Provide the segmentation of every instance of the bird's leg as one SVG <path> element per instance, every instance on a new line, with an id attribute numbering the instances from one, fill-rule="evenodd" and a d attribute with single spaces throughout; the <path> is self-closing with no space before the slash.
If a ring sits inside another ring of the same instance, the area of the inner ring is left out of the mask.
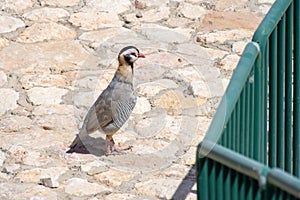
<path id="1" fill-rule="evenodd" d="M 116 154 L 121 154 L 125 151 L 132 149 L 132 146 L 127 147 L 125 148 L 121 148 L 117 145 L 115 143 L 111 135 L 107 135 L 106 138 L 106 139 L 107 155 Z"/>

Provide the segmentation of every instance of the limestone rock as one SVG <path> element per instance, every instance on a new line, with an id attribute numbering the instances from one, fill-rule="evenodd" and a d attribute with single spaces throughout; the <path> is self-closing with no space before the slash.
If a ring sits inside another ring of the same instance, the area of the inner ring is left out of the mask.
<path id="1" fill-rule="evenodd" d="M 95 31 L 85 32 L 81 35 L 80 35 L 79 39 L 81 40 L 95 42 L 101 43 L 108 40 L 109 39 L 118 36 L 116 35 L 125 34 L 129 34 L 129 32 L 133 32 L 125 28 L 121 27 L 122 28 L 109 28 Z"/>
<path id="2" fill-rule="evenodd" d="M 55 187 L 58 187 L 59 185 L 58 180 L 59 176 L 60 176 L 65 173 L 68 169 L 65 167 L 51 167 L 49 168 L 44 169 L 40 168 L 36 168 L 28 170 L 23 171 L 19 173 L 16 175 L 15 179 L 18 179 L 23 182 L 32 183 L 38 183 L 40 182 L 47 184 L 44 186 L 52 187 L 51 186 L 51 185 L 46 185 L 48 184 L 53 184 L 52 186 Z M 49 179 L 51 180 L 49 183 Z"/>
<path id="3" fill-rule="evenodd" d="M 7 46 L 8 46 L 10 42 L 8 42 L 10 41 L 5 38 L 0 37 L 0 50 L 1 50 Z"/>
<path id="4" fill-rule="evenodd" d="M 230 29 L 244 29 L 252 31 L 256 31 L 255 30 L 262 19 L 262 18 L 257 15 L 253 13 L 245 12 L 211 12 L 207 14 L 201 22 L 200 27 L 201 30 L 205 30 L 209 31 L 217 29 L 219 30 Z"/>
<path id="5" fill-rule="evenodd" d="M 69 11 L 68 13 L 65 9 L 59 8 L 54 8 L 45 7 L 37 9 L 36 9 L 29 11 L 24 14 L 23 15 L 24 18 L 31 21 L 43 22 L 47 22 L 51 21 L 56 22 L 63 18 L 69 17 Z"/>
<path id="6" fill-rule="evenodd" d="M 49 104 L 60 104 L 62 101 L 62 96 L 66 94 L 68 91 L 68 90 L 60 88 L 52 87 L 45 87 L 47 88 L 41 87 L 34 87 L 29 90 L 28 89 L 28 94 L 30 101 L 32 101 L 34 105 Z"/>
<path id="7" fill-rule="evenodd" d="M 20 183 L 22 184 L 12 183 L 0 183 L 1 197 L 3 199 L 36 199 L 51 200 L 55 200 L 59 199 L 57 193 L 46 187 L 34 184 Z"/>
<path id="8" fill-rule="evenodd" d="M 137 174 L 132 172 L 130 173 L 126 172 L 128 171 L 120 171 L 112 169 L 109 170 L 109 171 L 98 174 L 97 174 L 94 176 L 96 180 L 97 180 L 101 183 L 107 185 L 107 186 L 116 187 L 122 184 L 123 182 L 128 181 L 133 178 L 133 177 Z"/>
<path id="9" fill-rule="evenodd" d="M 137 197 L 136 195 L 123 193 L 118 193 L 120 194 L 116 193 L 112 193 L 108 195 L 107 195 L 104 200 L 117 200 L 115 199 L 129 200 L 136 199 Z"/>
<path id="10" fill-rule="evenodd" d="M 107 192 L 111 191 L 111 189 L 103 185 L 102 185 L 95 183 L 91 183 L 84 179 L 78 178 L 72 178 L 68 180 L 65 187 L 65 192 L 71 195 L 78 196 L 95 195 L 103 192 Z"/>
<path id="11" fill-rule="evenodd" d="M 74 41 L 50 41 L 45 43 L 25 44 L 15 43 L 13 42 L 7 47 L 0 51 L 0 69 L 11 70 L 11 71 L 18 70 L 19 73 L 29 73 L 29 74 L 33 72 L 50 73 L 50 71 L 54 72 L 59 73 L 63 70 L 66 71 L 72 69 L 80 68 L 80 66 L 88 57 L 88 53 L 84 49 L 78 42 Z"/>
<path id="12" fill-rule="evenodd" d="M 142 16 L 141 21 L 146 22 L 150 22 L 150 23 L 159 21 L 164 20 L 169 18 L 170 12 L 169 8 L 165 6 L 160 6 L 160 7 L 156 9 L 152 9 L 148 11 L 142 12 Z"/>
<path id="13" fill-rule="evenodd" d="M 163 26 L 152 24 L 143 24 L 141 27 L 141 31 L 143 35 L 144 35 L 151 40 L 164 42 L 173 43 L 182 43 L 188 41 L 188 38 L 189 40 L 191 30 L 187 29 L 183 29 L 179 28 L 171 29 Z"/>
<path id="14" fill-rule="evenodd" d="M 64 7 L 69 7 L 77 5 L 80 1 L 81 0 L 63 0 L 65 1 L 57 0 L 42 0 L 40 1 L 42 6 L 49 5 L 49 6 Z"/>
<path id="15" fill-rule="evenodd" d="M 121 27 L 122 23 L 119 19 L 117 14 L 116 13 L 112 13 L 100 12 L 94 9 L 92 10 L 86 10 L 81 12 L 75 13 L 71 15 L 69 21 L 74 25 L 84 30 L 95 30 L 100 28 L 117 27 Z"/>
<path id="16" fill-rule="evenodd" d="M 171 199 L 176 190 L 178 186 L 181 182 L 181 180 L 174 179 L 170 178 L 166 179 L 160 178 L 153 178 L 151 179 L 146 181 L 142 181 L 136 184 L 135 183 L 135 188 L 139 194 L 145 194 L 153 197 L 157 197 L 161 199 Z"/>
<path id="17" fill-rule="evenodd" d="M 209 33 L 198 36 L 198 41 L 202 42 L 200 43 L 208 44 L 215 43 L 224 44 L 226 41 L 231 40 L 241 40 L 243 39 L 252 37 L 253 33 L 253 32 L 248 30 L 242 29 L 232 29 L 230 30 L 226 30 L 222 31 L 214 32 Z"/>
<path id="18" fill-rule="evenodd" d="M 201 18 L 205 15 L 207 11 L 202 7 L 198 6 L 200 5 L 195 5 L 187 3 L 185 3 L 182 5 L 181 12 L 185 17 L 192 19 L 196 19 Z"/>
<path id="19" fill-rule="evenodd" d="M 133 111 L 132 112 L 132 113 L 137 114 L 142 114 L 147 112 L 151 110 L 151 106 L 149 100 L 148 102 L 147 98 L 143 97 L 138 97 L 137 102 Z"/>
<path id="20" fill-rule="evenodd" d="M 132 3 L 128 0 L 117 0 L 113 1 L 99 0 L 92 0 L 87 2 L 87 6 L 94 8 L 95 8 L 100 11 L 112 13 L 116 13 L 118 14 L 123 12 L 127 10 L 130 10 L 131 4 Z"/>
<path id="21" fill-rule="evenodd" d="M 25 25 L 23 21 L 17 18 L 16 18 L 10 16 L 6 16 L 2 15 L 1 17 L 0 15 L 0 33 L 6 33 L 14 31 L 18 29 L 19 28 L 25 27 Z"/>
<path id="22" fill-rule="evenodd" d="M 3 131 L 8 132 L 14 132 L 19 131 L 23 129 L 27 129 L 31 127 L 32 127 L 32 120 L 25 116 L 17 116 L 13 115 L 3 119 L 0 119 L 0 127 Z"/>
<path id="23" fill-rule="evenodd" d="M 238 41 L 232 44 L 232 48 L 233 52 L 237 53 L 240 57 L 241 56 L 243 52 L 245 47 L 246 47 L 247 43 L 248 42 L 242 41 Z"/>
<path id="24" fill-rule="evenodd" d="M 20 80 L 22 84 L 22 85 L 25 89 L 29 89 L 35 86 L 39 86 L 48 87 L 52 86 L 61 87 L 65 87 L 67 83 L 67 77 L 63 75 L 51 74 L 45 74 L 41 75 L 26 75 L 22 76 Z"/>
<path id="25" fill-rule="evenodd" d="M 74 115 L 74 112 L 76 112 L 76 108 L 72 105 L 68 105 L 58 104 L 60 105 L 52 104 L 42 104 L 44 105 L 36 106 L 32 112 L 33 115 L 41 116 L 48 115 L 54 115 L 52 114 L 61 115 Z"/>
<path id="26" fill-rule="evenodd" d="M 29 27 L 25 29 L 23 33 L 22 32 L 17 40 L 17 41 L 22 43 L 32 43 L 45 41 L 52 40 L 62 40 L 71 39 L 75 38 L 76 34 L 77 33 L 73 30 L 62 25 L 52 22 L 47 22 L 45 23 L 36 23 Z"/>
<path id="27" fill-rule="evenodd" d="M 7 75 L 2 71 L 0 71 L 0 87 L 4 86 L 7 82 Z"/>
<path id="28" fill-rule="evenodd" d="M 34 2 L 33 0 L 25 0 L 19 1 L 9 0 L 5 0 L 0 3 L 0 5 L 4 10 L 7 10 L 19 13 L 20 12 L 21 12 L 33 6 Z M 1 6 L 2 2 L 4 2 L 2 6 Z"/>
<path id="29" fill-rule="evenodd" d="M 81 165 L 81 169 L 82 171 L 87 173 L 89 175 L 93 175 L 98 174 L 104 172 L 108 170 L 108 167 L 107 167 L 105 162 L 98 161 L 94 161 L 92 162 L 91 162 Z"/>
<path id="30" fill-rule="evenodd" d="M 228 55 L 223 59 L 222 59 L 220 63 L 221 67 L 222 68 L 226 70 L 231 70 L 231 71 L 235 69 L 240 58 L 238 55 L 234 54 L 232 55 Z"/>
<path id="31" fill-rule="evenodd" d="M 12 89 L 4 88 L 0 88 L 0 115 L 2 115 L 6 112 L 10 110 L 12 110 L 18 107 L 17 102 L 17 101 L 19 98 L 19 93 Z"/>

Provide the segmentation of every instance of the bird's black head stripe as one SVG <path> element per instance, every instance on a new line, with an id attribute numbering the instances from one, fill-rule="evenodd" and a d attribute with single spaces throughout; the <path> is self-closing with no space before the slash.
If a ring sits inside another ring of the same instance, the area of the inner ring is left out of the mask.
<path id="1" fill-rule="evenodd" d="M 132 46 L 126 46 L 128 47 L 124 47 L 123 50 L 122 48 L 118 56 L 119 58 L 121 54 L 127 50 L 132 48 L 136 49 L 139 54 L 139 51 L 136 47 Z"/>

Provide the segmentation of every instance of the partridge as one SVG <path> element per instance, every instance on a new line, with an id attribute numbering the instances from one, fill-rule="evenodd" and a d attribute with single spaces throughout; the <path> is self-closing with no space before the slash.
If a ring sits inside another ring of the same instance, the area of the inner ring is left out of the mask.
<path id="1" fill-rule="evenodd" d="M 106 134 L 106 155 L 122 152 L 131 149 L 131 147 L 123 148 L 118 147 L 113 140 L 113 136 L 123 125 L 128 119 L 136 103 L 137 97 L 133 87 L 134 63 L 139 58 L 145 58 L 144 54 L 140 53 L 136 47 L 132 46 L 127 46 L 120 51 L 118 58 L 119 65 L 117 71 L 116 71 L 112 80 L 104 91 L 103 91 L 89 110 L 84 120 L 82 127 L 74 140 L 70 146 L 68 153 L 75 152 L 82 140 L 83 140 L 90 134 L 98 130 Z"/>

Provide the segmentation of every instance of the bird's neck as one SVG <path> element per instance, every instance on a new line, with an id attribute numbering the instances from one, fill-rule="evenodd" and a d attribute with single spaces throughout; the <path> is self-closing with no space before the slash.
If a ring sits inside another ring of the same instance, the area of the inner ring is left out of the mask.
<path id="1" fill-rule="evenodd" d="M 133 66 L 126 64 L 120 64 L 115 74 L 114 78 L 116 81 L 128 83 L 132 84 L 133 82 Z"/>

